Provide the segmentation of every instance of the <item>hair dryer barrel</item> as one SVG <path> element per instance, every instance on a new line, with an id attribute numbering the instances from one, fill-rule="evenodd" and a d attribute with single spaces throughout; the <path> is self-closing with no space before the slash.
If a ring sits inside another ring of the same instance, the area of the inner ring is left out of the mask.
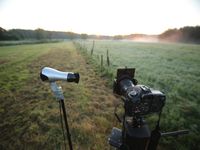
<path id="1" fill-rule="evenodd" d="M 67 72 L 58 71 L 58 70 L 48 67 L 44 67 L 41 71 L 40 76 L 42 81 L 47 81 L 52 82 L 62 80 L 69 82 L 73 82 L 78 83 L 79 81 L 79 77 L 80 79 L 79 73 Z"/>

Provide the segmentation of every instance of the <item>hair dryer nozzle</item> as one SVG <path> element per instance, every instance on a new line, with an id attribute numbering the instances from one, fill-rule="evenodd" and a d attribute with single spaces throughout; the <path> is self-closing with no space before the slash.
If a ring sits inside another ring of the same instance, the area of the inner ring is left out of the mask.
<path id="1" fill-rule="evenodd" d="M 70 82 L 72 82 L 79 83 L 79 79 L 80 79 L 79 73 L 69 73 L 67 79 L 68 77 L 67 81 Z"/>

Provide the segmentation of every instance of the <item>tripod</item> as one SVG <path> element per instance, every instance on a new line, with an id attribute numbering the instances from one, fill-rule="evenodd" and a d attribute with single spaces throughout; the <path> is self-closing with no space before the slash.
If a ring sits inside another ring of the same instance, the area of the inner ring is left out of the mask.
<path id="1" fill-rule="evenodd" d="M 117 119 L 121 124 L 122 122 L 122 129 L 119 129 L 115 127 L 112 128 L 111 134 L 108 139 L 109 144 L 114 147 L 118 150 L 156 150 L 158 144 L 161 137 L 170 136 L 175 136 L 187 134 L 190 132 L 187 130 L 183 130 L 175 131 L 171 132 L 161 133 L 160 128 L 160 121 L 162 109 L 158 114 L 158 118 L 155 129 L 151 132 L 148 126 L 148 125 L 143 118 L 144 117 L 133 115 L 135 116 L 127 116 L 125 110 L 124 112 L 122 120 L 120 118 L 115 111 L 115 115 Z"/>
<path id="2" fill-rule="evenodd" d="M 62 111 L 63 113 L 64 120 L 65 124 L 65 129 L 66 127 L 68 141 L 69 145 L 69 149 L 72 150 L 73 150 L 72 141 L 71 142 L 71 137 L 68 124 L 66 112 L 64 101 L 64 97 L 61 87 L 56 84 L 55 82 L 51 82 L 50 85 L 53 92 L 57 100 L 60 102 Z M 61 122 L 62 124 L 62 121 Z"/>

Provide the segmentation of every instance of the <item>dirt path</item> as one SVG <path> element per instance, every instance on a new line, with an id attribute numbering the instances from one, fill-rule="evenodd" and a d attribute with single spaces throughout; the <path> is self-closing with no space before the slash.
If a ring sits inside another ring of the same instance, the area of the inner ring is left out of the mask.
<path id="1" fill-rule="evenodd" d="M 7 105 L 11 106 L 4 113 L 4 123 L 0 125 L 1 135 L 5 137 L 1 138 L 2 149 L 6 147 L 10 149 L 14 149 L 18 148 L 23 149 L 50 149 L 63 148 L 63 137 L 60 128 L 59 111 L 58 102 L 54 99 L 48 83 L 44 83 L 40 80 L 39 75 L 40 69 L 45 66 L 53 67 L 59 70 L 78 72 L 80 73 L 80 83 L 78 84 L 59 82 L 57 83 L 63 87 L 65 98 L 65 102 L 68 114 L 70 127 L 74 148 L 82 150 L 87 149 L 97 149 L 101 150 L 110 148 L 107 142 L 108 135 L 110 134 L 114 120 L 113 111 L 114 109 L 113 102 L 115 98 L 112 93 L 112 90 L 106 86 L 106 80 L 101 79 L 75 48 L 72 43 L 67 42 L 63 47 L 53 48 L 50 53 L 44 55 L 28 65 L 31 76 L 31 79 L 20 89 L 5 98 L 13 100 Z M 14 143 L 11 145 L 8 143 Z"/>

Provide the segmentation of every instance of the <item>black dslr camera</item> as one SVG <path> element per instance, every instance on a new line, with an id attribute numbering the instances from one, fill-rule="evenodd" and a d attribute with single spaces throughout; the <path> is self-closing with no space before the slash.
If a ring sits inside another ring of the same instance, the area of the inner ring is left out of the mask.
<path id="1" fill-rule="evenodd" d="M 138 85 L 137 81 L 134 77 L 135 72 L 135 68 L 127 68 L 123 69 L 117 69 L 117 76 L 114 82 L 113 88 L 113 92 L 121 96 L 124 103 L 124 112 L 122 120 L 120 118 L 115 112 L 115 114 L 119 121 L 122 122 L 122 130 L 114 127 L 110 136 L 108 140 L 110 145 L 114 147 L 119 150 L 144 150 L 148 148 L 148 144 L 151 137 L 151 134 L 147 124 L 143 118 L 146 115 L 154 113 L 161 113 L 162 109 L 165 104 L 166 96 L 161 92 L 157 90 L 154 90 L 144 85 Z"/>
<path id="2" fill-rule="evenodd" d="M 137 81 L 134 77 L 135 70 L 134 68 L 130 69 L 125 68 L 127 69 L 118 69 L 117 72 L 117 77 L 114 82 L 114 88 L 113 86 L 114 93 L 115 93 L 124 97 L 125 109 L 125 115 L 132 117 L 133 116 L 141 116 L 153 113 L 160 112 L 165 103 L 165 99 L 166 99 L 165 95 L 161 92 L 157 90 L 154 90 L 144 85 L 137 85 Z"/>
<path id="3" fill-rule="evenodd" d="M 137 81 L 134 77 L 135 72 L 135 68 L 126 68 L 122 69 L 117 69 L 117 76 L 114 81 L 113 88 L 113 92 L 121 96 L 123 101 L 124 111 L 122 118 L 121 119 L 115 111 L 115 115 L 122 124 L 122 130 L 115 127 L 112 130 L 111 134 L 108 139 L 109 144 L 114 147 L 118 150 L 156 150 L 159 140 L 161 136 L 176 136 L 184 134 L 188 134 L 189 130 L 183 130 L 164 133 L 160 133 L 160 119 L 163 106 L 164 108 L 166 98 L 165 94 L 160 91 L 152 89 L 144 85 L 138 85 Z M 158 119 L 156 123 L 155 129 L 150 132 L 148 125 L 144 120 L 144 116 L 150 114 L 154 113 L 158 114 Z"/>

